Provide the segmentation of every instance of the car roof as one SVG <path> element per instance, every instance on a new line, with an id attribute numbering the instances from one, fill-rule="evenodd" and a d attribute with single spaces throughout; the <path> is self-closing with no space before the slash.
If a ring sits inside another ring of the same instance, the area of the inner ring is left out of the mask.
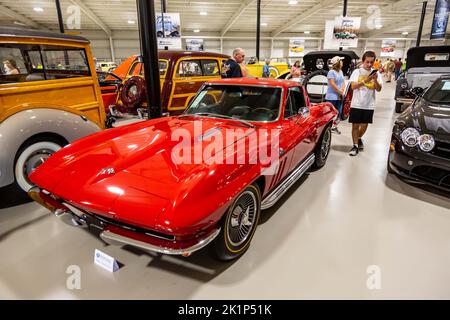
<path id="1" fill-rule="evenodd" d="M 446 67 L 450 64 L 448 60 L 442 61 L 437 60 L 435 61 L 425 61 L 425 54 L 446 54 L 450 55 L 450 46 L 423 46 L 421 47 L 413 47 L 408 50 L 407 55 L 407 69 L 418 67 Z"/>
<path id="2" fill-rule="evenodd" d="M 74 35 L 70 35 L 61 33 L 46 31 L 42 31 L 30 29 L 11 27 L 0 26 L 0 37 L 25 37 L 47 39 L 66 40 L 86 43 L 90 43 L 90 41 L 83 37 Z"/>
<path id="3" fill-rule="evenodd" d="M 263 86 L 274 87 L 278 87 L 285 88 L 296 87 L 300 86 L 299 82 L 280 79 L 262 78 L 229 78 L 227 79 L 220 79 L 208 81 L 207 84 L 226 85 L 239 85 L 246 86 L 244 85 L 258 86 L 265 87 Z"/>

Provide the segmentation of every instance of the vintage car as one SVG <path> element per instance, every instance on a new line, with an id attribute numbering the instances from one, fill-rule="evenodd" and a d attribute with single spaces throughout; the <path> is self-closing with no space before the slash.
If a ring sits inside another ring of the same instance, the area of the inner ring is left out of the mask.
<path id="1" fill-rule="evenodd" d="M 209 80 L 221 78 L 222 63 L 231 57 L 222 54 L 205 52 L 175 51 L 159 51 L 159 64 L 160 74 L 161 96 L 163 111 L 173 114 L 180 113 L 184 110 L 202 85 Z M 126 113 L 134 115 L 141 115 L 146 112 L 147 107 L 143 63 L 141 57 L 136 57 L 130 67 L 128 74 L 119 90 L 116 106 L 112 110 L 113 115 Z"/>
<path id="2" fill-rule="evenodd" d="M 240 78 L 216 80 L 205 83 L 186 111 L 181 115 L 150 120 L 112 129 L 75 142 L 54 155 L 32 174 L 31 179 L 37 186 L 30 190 L 29 195 L 65 222 L 73 226 L 98 230 L 102 239 L 112 244 L 129 245 L 160 253 L 187 256 L 211 243 L 217 257 L 224 260 L 235 259 L 247 249 L 257 226 L 261 210 L 271 207 L 310 167 L 319 168 L 325 165 L 331 146 L 331 126 L 337 110 L 329 103 L 311 104 L 303 87 L 294 81 Z M 270 161 L 265 160 L 257 155 L 267 154 Z"/>
<path id="3" fill-rule="evenodd" d="M 110 72 L 115 71 L 113 70 L 117 68 L 117 64 L 114 62 L 99 62 L 98 64 L 97 71 L 106 72 Z"/>
<path id="4" fill-rule="evenodd" d="M 89 41 L 85 38 L 57 33 L 2 27 L 0 31 L 0 58 L 2 62 L 0 73 L 0 186 L 11 198 L 11 193 L 19 194 L 32 186 L 27 176 L 55 152 L 67 144 L 87 135 L 100 131 L 105 128 L 105 114 Z"/>
<path id="5" fill-rule="evenodd" d="M 303 69 L 300 81 L 306 89 L 312 102 L 316 103 L 324 101 L 328 86 L 328 82 L 327 75 L 330 69 L 329 62 L 335 56 L 339 56 L 344 57 L 342 70 L 345 77 L 349 78 L 357 65 L 358 55 L 353 51 L 314 51 L 306 54 L 303 58 Z M 347 81 L 346 93 L 344 99 L 344 103 L 342 115 L 342 120 L 346 120 L 349 116 L 352 97 L 353 93 Z M 290 79 L 290 74 L 286 73 L 278 78 L 282 79 Z"/>
<path id="6" fill-rule="evenodd" d="M 450 75 L 442 77 L 435 81 L 425 93 L 420 90 L 413 90 L 418 95 L 413 103 L 396 121 L 393 130 L 387 167 L 389 173 L 394 173 L 412 182 L 427 184 L 450 192 Z"/>
<path id="7" fill-rule="evenodd" d="M 263 75 L 263 68 L 265 64 L 265 61 L 258 61 L 256 57 L 255 58 L 251 58 L 249 62 L 246 64 L 247 69 L 249 73 L 248 76 L 251 77 L 256 77 L 261 78 Z M 271 61 L 270 65 L 269 66 L 270 74 L 270 78 L 277 78 L 281 75 L 284 74 L 289 71 L 289 67 L 288 63 L 284 62 L 279 62 Z"/>
<path id="8" fill-rule="evenodd" d="M 396 100 L 395 110 L 397 113 L 401 113 L 404 105 L 409 105 L 414 101 L 415 95 L 411 90 L 419 87 L 426 90 L 440 76 L 450 74 L 450 46 L 431 46 L 429 47 L 416 47 L 408 49 L 406 70 L 399 78 L 396 85 L 395 101 Z"/>

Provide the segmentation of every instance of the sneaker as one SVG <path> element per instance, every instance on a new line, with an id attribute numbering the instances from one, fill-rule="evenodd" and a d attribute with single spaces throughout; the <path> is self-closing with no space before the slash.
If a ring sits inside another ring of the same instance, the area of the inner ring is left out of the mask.
<path id="1" fill-rule="evenodd" d="M 364 149 L 364 144 L 362 140 L 363 139 L 359 139 L 358 144 L 358 149 L 361 151 L 365 150 Z"/>
<path id="2" fill-rule="evenodd" d="M 334 127 L 330 130 L 334 133 L 340 135 L 341 133 L 337 127 Z"/>
<path id="3" fill-rule="evenodd" d="M 358 155 L 359 151 L 358 146 L 354 145 L 350 152 L 349 153 L 350 156 L 354 156 Z"/>

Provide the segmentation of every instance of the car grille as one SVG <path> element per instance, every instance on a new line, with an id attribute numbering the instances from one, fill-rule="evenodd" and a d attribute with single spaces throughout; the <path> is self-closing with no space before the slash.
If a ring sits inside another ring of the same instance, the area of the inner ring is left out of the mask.
<path id="1" fill-rule="evenodd" d="M 440 141 L 436 141 L 436 145 L 433 151 L 432 150 L 432 154 L 443 158 L 450 159 L 450 143 L 448 142 Z"/>
<path id="2" fill-rule="evenodd" d="M 450 188 L 450 171 L 443 169 L 438 168 L 429 166 L 418 166 L 412 170 L 411 175 L 412 175 L 436 185 L 446 188 Z"/>

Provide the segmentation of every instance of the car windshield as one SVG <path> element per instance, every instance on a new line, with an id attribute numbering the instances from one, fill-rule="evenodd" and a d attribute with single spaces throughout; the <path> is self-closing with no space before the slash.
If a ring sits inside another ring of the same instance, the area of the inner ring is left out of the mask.
<path id="1" fill-rule="evenodd" d="M 275 121 L 279 116 L 282 88 L 268 87 L 245 86 L 223 85 L 206 85 L 198 94 L 184 114 L 194 115 L 195 114 L 205 116 L 224 118 L 230 118 L 240 120 L 260 122 Z"/>
<path id="2" fill-rule="evenodd" d="M 432 103 L 450 105 L 450 79 L 442 79 L 435 82 L 426 93 L 423 98 Z"/>

